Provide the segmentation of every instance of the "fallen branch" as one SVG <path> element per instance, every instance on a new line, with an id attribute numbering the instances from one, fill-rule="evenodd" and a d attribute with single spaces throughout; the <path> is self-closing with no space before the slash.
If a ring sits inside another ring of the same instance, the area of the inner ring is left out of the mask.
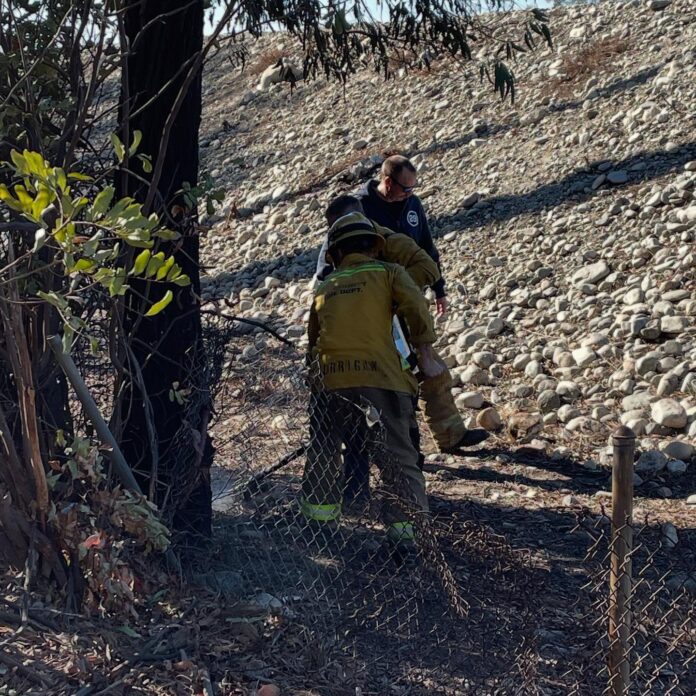
<path id="1" fill-rule="evenodd" d="M 56 684 L 55 680 L 30 664 L 27 664 L 28 660 L 21 660 L 16 658 L 1 650 L 0 651 L 0 663 L 4 664 L 9 667 L 17 671 L 18 673 L 34 682 L 39 684 L 46 688 L 53 688 Z"/>
<path id="2" fill-rule="evenodd" d="M 214 310 L 201 310 L 201 314 L 207 314 L 217 316 L 230 321 L 236 321 L 260 328 L 270 334 L 275 338 L 283 343 L 296 349 L 296 346 L 288 339 L 282 336 L 272 328 L 266 324 L 260 321 L 227 314 L 224 313 L 218 309 Z M 225 303 L 230 303 L 227 299 Z"/>
<path id="3" fill-rule="evenodd" d="M 247 499 L 258 492 L 260 483 L 268 476 L 284 467 L 301 456 L 306 452 L 307 446 L 303 444 L 292 452 L 285 455 L 282 459 L 257 473 L 250 479 L 245 488 L 244 497 Z"/>

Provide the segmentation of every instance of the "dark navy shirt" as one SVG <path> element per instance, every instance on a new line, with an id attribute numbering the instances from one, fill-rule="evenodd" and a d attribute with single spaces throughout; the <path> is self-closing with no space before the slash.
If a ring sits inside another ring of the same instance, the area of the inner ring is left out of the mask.
<path id="1" fill-rule="evenodd" d="M 378 224 L 411 237 L 440 266 L 439 254 L 434 244 L 426 216 L 421 201 L 416 195 L 412 195 L 403 201 L 394 203 L 385 201 L 377 192 L 378 182 L 373 179 L 360 188 L 355 195 L 361 202 L 364 210 L 365 216 Z M 445 282 L 442 278 L 432 287 L 438 298 L 445 296 Z"/>

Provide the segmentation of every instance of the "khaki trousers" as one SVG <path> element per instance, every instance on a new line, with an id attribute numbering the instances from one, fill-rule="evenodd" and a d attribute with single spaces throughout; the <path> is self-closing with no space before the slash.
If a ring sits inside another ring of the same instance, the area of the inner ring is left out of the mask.
<path id="1" fill-rule="evenodd" d="M 423 380 L 420 386 L 419 405 L 424 414 L 425 420 L 439 448 L 444 449 L 456 446 L 464 435 L 466 430 L 463 420 L 455 404 L 452 392 L 452 377 L 446 366 L 444 372 L 436 378 Z M 440 356 L 435 353 L 435 359 L 444 367 L 444 362 Z"/>
<path id="2" fill-rule="evenodd" d="M 418 465 L 418 453 L 411 442 L 410 429 L 415 426 L 415 415 L 411 395 L 381 389 L 364 387 L 343 389 L 313 394 L 310 410 L 310 437 L 302 487 L 302 507 L 306 517 L 317 520 L 337 519 L 340 515 L 344 480 L 344 469 L 341 454 L 341 443 L 346 442 L 356 443 L 379 469 L 385 486 L 383 521 L 389 525 L 402 525 L 412 519 L 414 512 L 429 510 L 423 475 Z M 370 407 L 379 414 L 379 423 L 370 427 Z"/>

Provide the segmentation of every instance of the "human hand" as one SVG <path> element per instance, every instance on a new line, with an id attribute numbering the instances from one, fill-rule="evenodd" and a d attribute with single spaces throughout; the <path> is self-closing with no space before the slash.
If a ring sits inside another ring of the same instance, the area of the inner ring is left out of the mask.
<path id="1" fill-rule="evenodd" d="M 419 366 L 425 378 L 430 379 L 437 377 L 443 373 L 445 369 L 445 366 L 429 357 L 422 357 L 419 362 Z"/>
<path id="2" fill-rule="evenodd" d="M 439 361 L 435 359 L 431 344 L 424 344 L 418 347 L 419 367 L 425 378 L 430 379 L 437 377 L 445 371 L 445 366 Z"/>
<path id="3" fill-rule="evenodd" d="M 436 299 L 436 303 L 437 317 L 440 318 L 444 318 L 448 310 L 449 303 L 447 298 L 448 297 L 444 296 Z"/>

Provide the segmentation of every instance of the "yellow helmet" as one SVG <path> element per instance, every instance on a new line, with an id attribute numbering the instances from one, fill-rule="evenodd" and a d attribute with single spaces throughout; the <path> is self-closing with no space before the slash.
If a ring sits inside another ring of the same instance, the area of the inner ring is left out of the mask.
<path id="1" fill-rule="evenodd" d="M 355 237 L 366 237 L 371 236 L 375 238 L 375 243 L 380 252 L 384 246 L 384 238 L 376 229 L 369 219 L 359 212 L 351 212 L 337 219 L 328 231 L 328 249 L 347 239 Z"/>

